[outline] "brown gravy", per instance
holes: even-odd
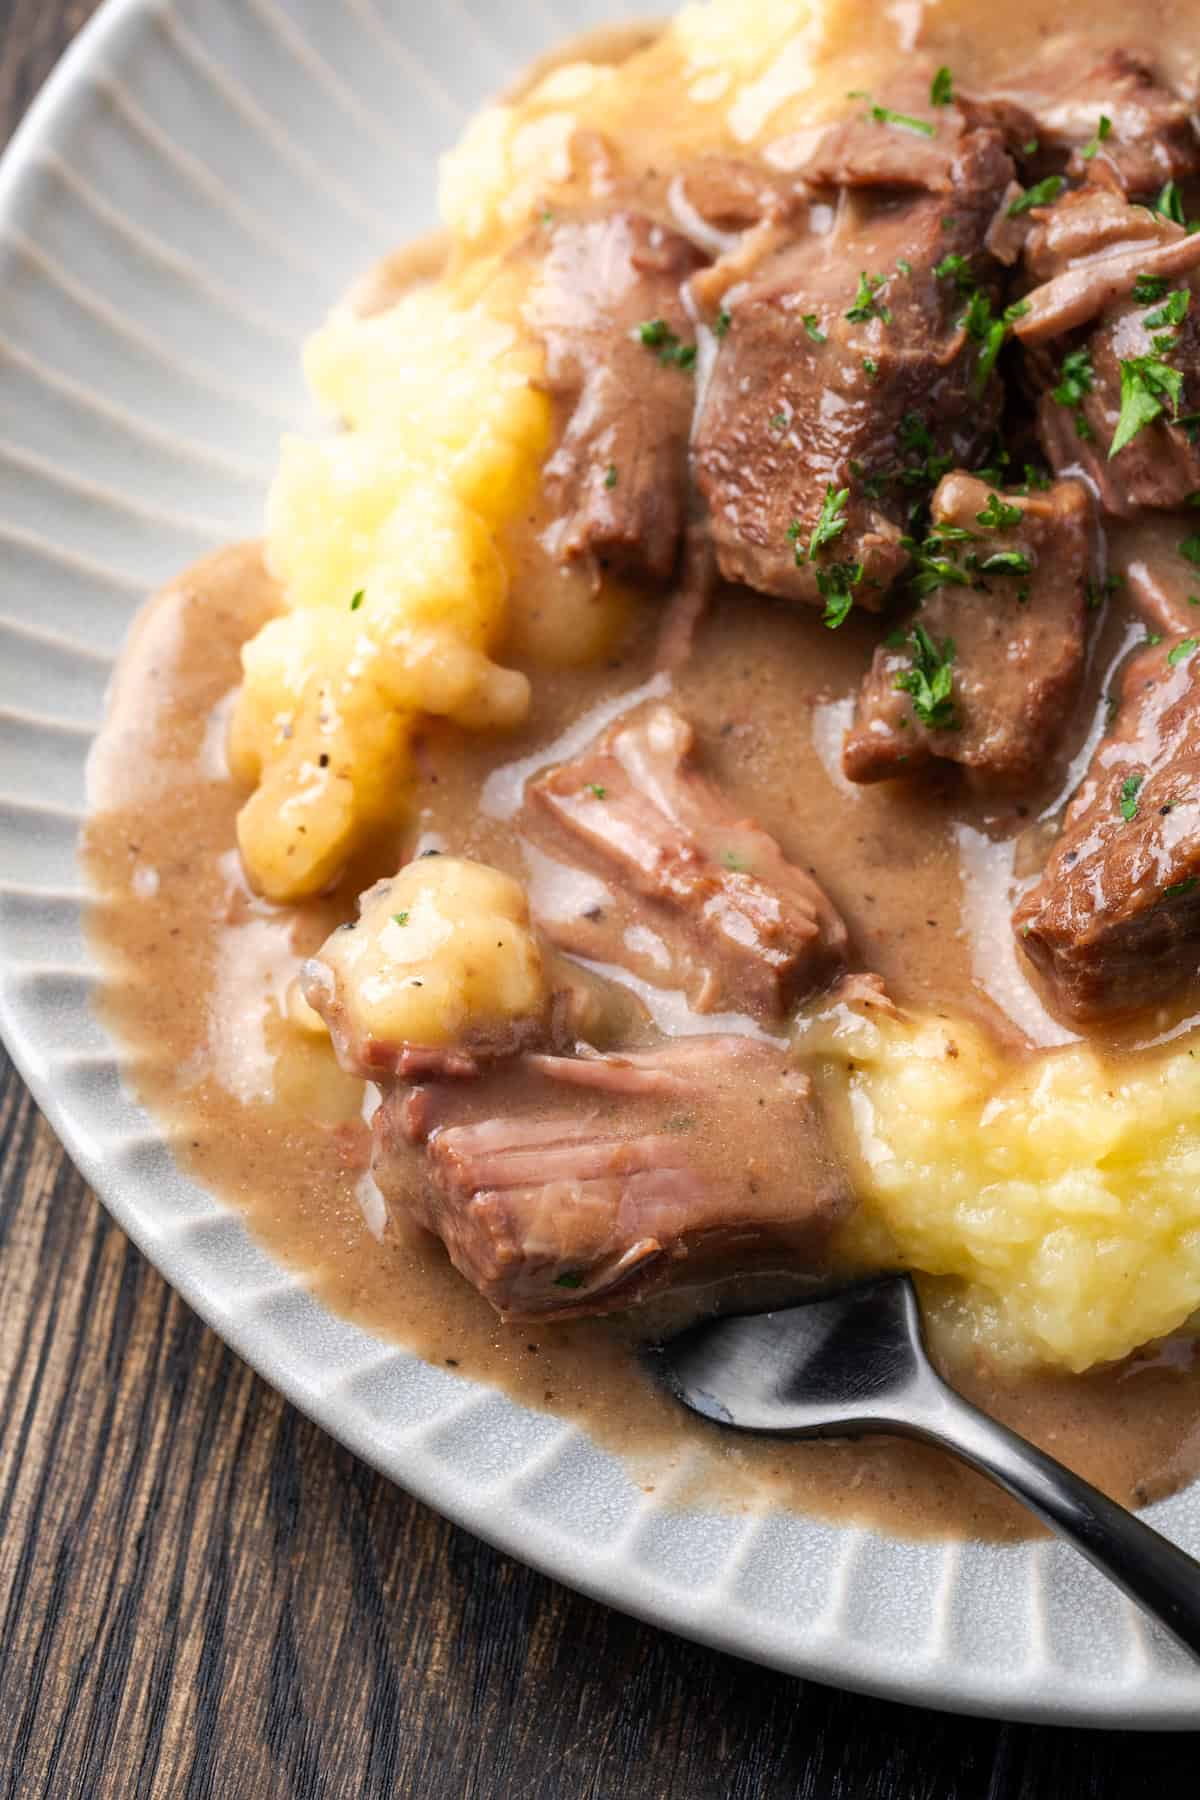
[[[770,1503],[917,1536],[1017,1537],[1030,1530],[1029,1516],[980,1479],[930,1450],[897,1441],[778,1448],[719,1436],[665,1402],[638,1371],[632,1348],[704,1297],[691,1294],[636,1315],[541,1326],[505,1325],[452,1269],[436,1242],[384,1211],[368,1177],[363,1085],[339,1073],[326,1047],[288,1021],[294,968],[353,907],[360,888],[414,849],[412,832],[348,875],[335,895],[300,909],[270,907],[248,893],[233,845],[239,794],[228,777],[222,745],[241,644],[277,606],[256,545],[221,553],[181,579],[146,613],[129,645],[92,770],[94,814],[86,835],[94,942],[109,974],[101,1009],[129,1053],[132,1082],[195,1177],[238,1208],[275,1256],[302,1270],[328,1306],[526,1404],[571,1418],[629,1461],[643,1485],[737,1509]],[[797,860],[819,843],[822,881],[852,929],[857,966],[879,971],[896,997],[978,1017],[1017,1054],[1071,1037],[1046,1011],[1017,966],[1008,927],[1011,878],[1032,875],[1096,729],[1113,673],[1145,628],[1112,603],[1094,633],[1092,677],[1060,762],[1037,793],[1000,805],[971,798],[953,776],[933,774],[912,790],[850,788],[837,770],[842,725],[877,628],[853,619],[835,635],[767,603],[728,595],[703,625],[698,655],[674,680],[674,696],[696,726],[715,775]],[[955,1367],[954,1382],[972,1398],[1127,1503],[1163,1496],[1200,1473],[1200,1359],[1183,1336],[1091,1376],[1010,1377],[981,1366]],[[654,673],[651,608],[604,670],[537,671],[529,725],[502,746],[431,725],[420,746],[419,840],[492,862],[537,885],[555,874],[527,858],[510,822],[523,773],[555,760],[555,745],[597,707],[612,713]],[[856,27],[833,54],[837,90],[867,86],[918,39],[935,56],[945,47],[965,83],[984,82],[1063,29],[1050,0],[1026,0],[1023,33],[993,7],[963,0],[946,26],[918,2],[890,7],[867,41]],[[1190,75],[1195,60],[1175,0],[1155,0],[1138,19],[1139,34],[1160,47],[1169,74]],[[356,296],[365,312],[437,266],[436,244],[391,259]],[[1122,0],[1098,0],[1088,17],[1097,45],[1125,41],[1129,12]],[[1179,1028],[1184,1021],[1164,1012],[1115,1041],[1124,1049]],[[560,52],[619,61],[643,32]],[[517,605],[533,612],[547,597],[517,580]],[[646,161],[663,150],[657,124],[647,129]]]
[[[87,835],[95,941],[110,972],[103,1014],[129,1050],[136,1089],[166,1126],[182,1163],[245,1214],[254,1233],[281,1259],[302,1269],[331,1308],[530,1405],[570,1417],[627,1458],[648,1487],[687,1473],[685,1493],[739,1509],[772,1501],[834,1518],[876,1521],[904,1534],[1012,1537],[1028,1530],[1028,1517],[988,1485],[937,1454],[900,1441],[779,1448],[723,1439],[663,1402],[636,1369],[630,1350],[670,1313],[666,1306],[641,1315],[540,1326],[505,1325],[449,1266],[439,1245],[397,1219],[381,1220],[367,1184],[362,1085],[339,1074],[328,1053],[285,1023],[288,982],[298,960],[353,908],[354,894],[373,871],[357,871],[332,898],[299,911],[271,907],[247,894],[231,844],[239,796],[223,768],[225,702],[239,677],[238,648],[276,604],[255,545],[217,555],[164,594],[141,622],[127,652],[93,768],[94,816]],[[781,708],[832,708],[850,692],[863,656],[849,634],[824,640],[817,671],[805,621],[754,603],[718,609],[676,691],[727,782],[794,851],[830,816],[832,779],[802,730],[782,730]],[[934,993],[1002,1022],[1002,1008],[977,986],[969,930],[963,930],[958,852],[931,792],[897,807],[869,789],[851,806],[842,843],[822,839],[822,869],[869,957],[901,994]],[[1171,1492],[1200,1468],[1200,1369],[1182,1340],[1090,1377],[1002,1378],[982,1368],[955,1369],[954,1381],[976,1400],[1127,1502]],[[476,810],[497,751],[441,729],[424,742],[420,829],[448,845],[526,873],[511,827]],[[532,721],[501,753],[513,763],[551,760],[547,747],[603,693],[621,695],[649,677],[651,643],[643,636],[606,673],[539,673]],[[861,894],[850,871],[867,854],[880,878]],[[988,844],[997,825],[981,812],[970,827]],[[499,810],[510,785],[494,777],[488,796]]]

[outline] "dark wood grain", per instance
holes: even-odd
[[[1148,1791],[1167,1800],[1197,1792],[1193,1737],[1130,1738],[955,1720],[861,1699],[759,1670],[637,1624],[552,1584],[451,1527],[341,1450],[260,1382],[188,1311],[116,1229],[70,1165],[0,1054],[0,1791],[11,1800],[162,1796],[248,1800],[417,1796],[427,1800],[963,1800],[1096,1800]],[[0,128],[9,129],[90,7],[56,0],[0,0]]]

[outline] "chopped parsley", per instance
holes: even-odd
[[[1028,158],[1037,154],[1039,147],[1039,141],[1037,137],[1033,137],[1025,142],[1021,148],[1021,155]]]
[[[854,590],[861,581],[864,570],[862,562],[846,563],[839,562],[817,572],[818,591],[825,604],[823,623],[828,629],[836,629],[844,623],[854,605]]]
[[[835,541],[846,529],[845,509],[849,496],[849,488],[837,490],[831,482],[827,487],[817,522],[812,532],[806,552],[799,547],[798,539],[800,527],[797,521],[788,533],[796,544],[796,564],[801,564],[808,558],[814,558],[823,547]]]
[[[869,379],[874,380],[878,372],[878,365],[875,359],[870,357],[864,357],[862,360],[862,366]]]
[[[585,791],[598,800],[604,800],[607,796],[607,791],[606,787],[598,783],[591,783],[586,784]]]
[[[819,327],[817,313],[808,313],[802,316],[802,321],[807,335],[812,342],[819,345],[827,342],[827,335]]]
[[[1145,778],[1139,773],[1126,778],[1121,786],[1119,808],[1125,822],[1133,822],[1138,814],[1139,802],[1138,797]]]
[[[938,68],[931,82],[930,101],[933,106],[944,106],[952,103],[954,99],[952,72],[946,65]]]
[[[1094,389],[1094,371],[1089,350],[1084,347],[1067,353],[1060,367],[1060,381],[1052,391],[1052,397],[1056,402],[1072,411],[1078,435],[1086,440],[1093,434],[1083,412],[1083,403]]]
[[[1189,658],[1200,646],[1200,640],[1193,637],[1188,637],[1175,644],[1168,654],[1167,661],[1171,667],[1175,667]]]
[[[769,424],[771,430],[777,432],[785,431],[789,426],[790,418],[788,413],[780,411],[771,416]]]
[[[1162,416],[1169,401],[1173,412],[1177,412],[1183,395],[1183,374],[1156,356],[1144,355],[1121,360],[1121,408],[1117,426],[1108,453],[1110,461],[1147,426]]]
[[[359,610],[363,604],[365,597],[365,590],[359,589],[353,596],[349,605],[349,610],[352,612]]]
[[[633,330],[632,336],[645,347],[656,351],[660,362],[666,366],[675,366],[685,370],[693,369],[696,358],[696,347],[683,342],[662,318],[655,318],[638,324]]]
[[[1181,541],[1179,545],[1179,554],[1196,566],[1200,566],[1200,535],[1193,535]]]
[[[1009,550],[992,553],[977,564],[980,574],[994,574],[998,573],[1024,575],[1031,573],[1033,565],[1028,555],[1020,551]]]
[[[936,278],[941,280],[953,278],[960,293],[966,295],[973,291],[976,284],[971,271],[970,259],[962,254],[952,252],[947,254],[935,267],[933,272]]]
[[[892,316],[889,308],[878,299],[878,293],[884,286],[887,278],[883,274],[873,276],[863,272],[851,307],[844,316],[849,322],[860,323],[877,317],[885,324],[890,323]]]
[[[728,308],[722,307],[718,313],[713,328],[715,336],[719,339],[723,339],[729,331],[732,321],[732,316]]]
[[[960,724],[953,698],[953,679],[952,666],[956,650],[952,639],[947,638],[939,649],[929,633],[918,623],[914,623],[910,634],[911,667],[895,675],[895,688],[910,694],[917,719],[931,730],[958,729]]]
[[[1020,525],[1023,515],[1021,508],[1002,501],[999,495],[994,492],[990,494],[987,506],[976,515],[977,522],[986,528],[995,530],[1008,529]]]
[[[610,490],[615,488],[618,483],[618,470],[616,464],[610,463],[607,468],[604,479],[604,485],[606,489]]]
[[[410,915],[409,911],[405,910],[396,913],[392,915],[392,921],[397,925],[403,927],[408,925]]]
[[[1094,611],[1099,610],[1105,599],[1116,593],[1120,586],[1120,577],[1110,574],[1101,582],[1089,580],[1086,584],[1085,590],[1088,609]]]
[[[1009,217],[1018,217],[1037,207],[1049,205],[1056,200],[1066,185],[1065,179],[1057,175],[1052,175],[1037,183],[1019,196],[1009,205],[1007,212]]]
[[[904,258],[897,258],[895,267],[898,274],[905,277],[910,277],[912,273],[912,266],[911,262]]]
[[[1096,135],[1081,149],[1081,156],[1086,161],[1090,161],[1098,152],[1101,146],[1109,137],[1112,131],[1112,120],[1101,113],[1099,120]]]
[[[1186,217],[1181,190],[1175,180],[1171,179],[1165,184],[1151,208],[1152,211],[1181,226],[1186,226]]]
[[[1180,325],[1186,316],[1191,302],[1191,291],[1187,288],[1181,288],[1173,291],[1163,305],[1153,312],[1146,315],[1143,322],[1146,328],[1152,330],[1160,330],[1171,329]]]
[[[1141,305],[1152,305],[1163,297],[1169,286],[1169,278],[1143,272],[1136,277],[1132,291],[1132,298]]]
[[[1197,877],[1190,877],[1169,886],[1163,890],[1163,898],[1170,899],[1186,896],[1195,890],[1198,884]]]
[[[935,135],[936,127],[932,122],[915,116],[902,113],[879,104],[871,104],[870,115],[876,123],[898,127],[931,138]]]
[[[723,866],[733,872],[745,872],[748,867],[746,859],[734,851],[728,849],[722,852],[721,859]]]
[[[555,1278],[554,1285],[568,1289],[577,1289],[583,1285],[584,1275],[578,1271],[568,1271]]]

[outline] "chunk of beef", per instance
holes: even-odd
[[[1179,507],[1200,484],[1200,454],[1187,427],[1173,422],[1200,408],[1200,309],[1190,302],[1183,320],[1164,327],[1163,305],[1176,292],[1200,292],[1200,237],[1101,188],[1072,191],[1050,209],[1038,212],[1026,245],[1026,267],[1041,284],[1027,296],[1028,311],[1016,324],[1017,335],[1029,352],[1025,367],[1038,394],[1038,429],[1046,454],[1057,472],[1082,467],[1093,482],[1109,515],[1132,518],[1141,509]],[[1110,453],[1122,407],[1122,364],[1143,357],[1161,357],[1182,379],[1179,404],[1164,398],[1162,416],[1144,425],[1114,458]],[[1142,277],[1151,277],[1155,298],[1138,298],[1134,287]]]
[[[893,117],[879,117],[871,105],[822,129],[801,169],[810,186],[909,190],[941,195],[958,194],[963,168],[970,169],[974,146],[971,141],[980,131],[1001,142],[1027,136],[1032,125],[1028,115],[1012,107],[995,107],[984,101],[960,101],[938,108],[929,107],[927,82],[923,81],[889,91],[887,112]],[[899,122],[907,116],[914,124]]]
[[[965,303],[953,271],[967,269],[986,287],[992,264],[983,244],[1014,169],[996,131],[970,130],[956,138],[948,166],[954,196],[859,187],[842,191],[832,231],[765,245],[757,263],[723,297],[729,322],[703,396],[692,444],[697,484],[706,500],[722,575],[787,600],[819,605],[841,591],[876,609],[907,560],[901,541],[911,500],[928,474],[977,459],[999,416],[999,383],[982,374],[977,343],[963,326]],[[808,553],[826,498],[844,492],[833,530]],[[852,169],[852,145],[811,165],[823,176]],[[892,159],[915,142],[911,134],[857,126],[877,133]]]
[[[1014,921],[1018,942],[1044,980],[1056,1009],[1079,1022],[1125,1012],[1168,998],[1200,972],[1200,653],[1189,652],[1187,639],[1141,652],[1128,668],[1113,729],[1099,747],[1066,816],[1064,828],[1041,879],[1016,910]]]
[[[1080,74],[1076,49],[1057,61],[1042,61],[1016,89],[1024,106],[1032,115],[1041,151],[1070,152],[1069,171],[1072,176],[1094,182],[1112,180],[1130,197],[1155,195],[1169,179],[1184,180],[1200,171],[1200,145],[1192,109],[1158,79],[1149,60],[1128,49],[1113,49]],[[1111,122],[1106,136],[1099,136],[1102,116]]]
[[[778,1266],[811,1269],[852,1203],[809,1080],[791,1067],[785,1055],[744,1037],[689,1038],[644,1054],[619,1057],[539,1058],[531,1067],[497,1072],[479,1083],[393,1093],[374,1115],[374,1175],[385,1197],[443,1240],[454,1266],[508,1319],[553,1319],[622,1309],[670,1282],[768,1258]]]
[[[1180,552],[1184,543],[1194,548],[1194,522],[1163,515],[1153,515],[1123,528],[1110,544],[1110,553],[1117,578],[1122,579],[1131,602],[1153,632],[1163,636],[1181,638],[1200,633],[1200,572],[1194,560]]]
[[[548,251],[527,303],[527,319],[545,343],[547,384],[571,411],[560,442],[545,471],[545,489],[557,516],[550,547],[565,560],[589,556],[632,577],[665,582],[675,566],[686,510],[687,446],[694,402],[694,378],[685,363],[695,333],[684,306],[682,286],[706,259],[686,238],[637,212],[625,211],[599,218],[567,219],[552,228]],[[652,342],[642,343],[638,330],[645,325]]]
[[[933,526],[971,534],[971,541],[956,536],[940,546],[942,566],[961,575],[929,592],[907,628],[902,648],[889,642],[876,650],[843,751],[844,772],[854,781],[868,782],[909,774],[934,758],[949,759],[994,780],[1028,780],[1042,767],[1072,709],[1085,659],[1086,592],[1090,561],[1088,500],[1081,484],[1060,481],[1045,493],[1001,496],[977,478],[959,471],[943,479],[933,500]],[[952,695],[929,717],[919,717],[915,698],[904,686],[919,659],[912,636],[919,626],[941,656],[951,643]]]
[[[659,704],[616,724],[578,758],[533,782],[527,792],[532,811],[552,821],[577,855],[612,880],[636,915],[578,919],[566,940],[562,923],[542,922],[562,946],[604,961],[623,962],[631,927],[661,944],[674,981],[687,989],[697,1011],[743,1010],[771,1020],[781,1018],[803,996],[829,983],[844,966],[847,936],[843,922],[814,879],[785,860],[775,840],[751,821],[739,818],[716,786],[695,766],[693,729],[673,708]]]

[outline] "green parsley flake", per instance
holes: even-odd
[[[744,857],[731,850],[726,850],[722,853],[721,860],[724,867],[733,872],[746,872],[748,865]]]
[[[802,316],[802,321],[807,335],[812,342],[819,345],[827,342],[827,335],[819,327],[817,313],[808,313]]]
[[[838,490],[830,483],[827,487],[819,516],[808,545],[808,557],[815,558],[819,550],[842,535],[846,528],[845,508],[849,497],[849,488]]]
[[[1085,439],[1093,435],[1083,412],[1083,402],[1094,390],[1094,371],[1089,350],[1084,347],[1067,353],[1061,365],[1059,383],[1052,391],[1052,398],[1059,404],[1071,410],[1074,416],[1078,435]]]
[[[1132,297],[1139,304],[1152,305],[1164,296],[1169,286],[1169,278],[1143,272],[1136,277],[1132,291]]]
[[[365,590],[359,589],[353,596],[348,609],[352,612],[359,610],[363,604],[365,597]]]
[[[789,424],[789,414],[781,411],[773,415],[768,422],[771,430],[777,432],[785,431]]]
[[[604,485],[606,489],[610,490],[615,488],[618,483],[618,472],[616,464],[609,464],[604,479]]]
[[[1197,877],[1190,877],[1171,885],[1163,890],[1163,898],[1168,899],[1180,898],[1189,894],[1197,888],[1198,882]]]
[[[729,331],[732,321],[732,316],[728,309],[722,307],[719,311],[713,328],[715,336],[719,339],[723,339]]]
[[[875,359],[865,356],[862,360],[862,367],[869,378],[873,380],[877,376],[878,370],[878,365]]]
[[[1032,572],[1032,564],[1030,557],[1021,551],[1010,550],[993,553],[978,563],[978,567],[981,574],[1011,574],[1026,575]]]
[[[1175,644],[1168,654],[1167,661],[1171,667],[1175,667],[1188,659],[1200,645],[1200,640],[1190,637]]]
[[[603,785],[596,783],[590,783],[586,785],[585,791],[598,800],[604,800],[607,795],[607,789]]]
[[[1037,137],[1033,137],[1024,143],[1021,148],[1021,154],[1025,157],[1031,157],[1037,154],[1039,147],[1039,141]]]
[[[939,649],[923,626],[914,623],[910,634],[911,668],[896,674],[894,686],[910,695],[914,712],[919,721],[931,730],[959,729],[960,724],[953,698],[953,680],[952,665],[955,653],[954,641],[947,638]]]
[[[898,112],[879,104],[872,104],[869,112],[876,123],[898,127],[931,138],[935,136],[936,128],[932,122],[910,115]]]
[[[954,98],[952,72],[947,66],[941,66],[936,72],[932,80],[930,94],[931,105],[944,106],[952,103]]]
[[[1139,804],[1138,797],[1145,778],[1140,773],[1128,777],[1124,780],[1120,793],[1120,812],[1125,822],[1133,822],[1137,817]]]
[[[1193,535],[1181,541],[1178,552],[1188,561],[1195,565],[1200,567],[1200,535]]]
[[[1181,226],[1186,226],[1186,215],[1184,209],[1182,194],[1176,181],[1172,179],[1166,183],[1153,203],[1151,210],[1156,213]]]
[[[392,919],[395,924],[402,927],[407,926],[410,915],[407,910],[392,914]]]
[[[1090,142],[1082,148],[1081,155],[1084,160],[1089,161],[1097,154],[1102,143],[1108,139],[1112,131],[1112,120],[1101,113],[1096,134]]]
[[[971,271],[970,258],[958,253],[948,253],[935,267],[933,272],[936,278],[942,280],[953,278],[960,293],[965,295],[971,293],[976,285]]]
[[[567,1271],[555,1279],[554,1285],[568,1289],[578,1289],[583,1285],[584,1275],[579,1271]]]
[[[1057,199],[1067,184],[1062,176],[1052,175],[1037,183],[1014,200],[1007,209],[1009,217],[1018,217],[1037,207],[1050,205]]]
[[[1116,456],[1147,426],[1162,416],[1169,400],[1172,410],[1177,412],[1183,393],[1183,374],[1157,357],[1145,355],[1121,360],[1121,408],[1117,426],[1108,454],[1110,460]]]
[[[986,507],[976,515],[977,522],[986,528],[996,530],[1013,528],[1020,525],[1023,515],[1022,508],[1003,502],[999,495],[993,492],[990,496]]]
[[[1153,330],[1176,327],[1182,323],[1189,309],[1191,298],[1191,291],[1185,287],[1173,291],[1163,306],[1145,316],[1143,323],[1147,329]]]
[[[852,306],[844,316],[849,322],[860,323],[877,317],[885,324],[890,323],[892,316],[889,308],[878,300],[877,295],[884,286],[887,278],[883,275],[869,275],[863,271],[860,275],[859,285]]]
[[[663,319],[655,318],[635,326],[631,335],[645,347],[656,351],[660,362],[666,366],[675,366],[685,370],[693,369],[696,358],[696,346],[683,343]]]
[[[904,258],[898,258],[895,265],[897,273],[905,277],[910,277],[912,273],[912,266],[911,262]]]
[[[862,562],[846,563],[838,562],[817,571],[817,590],[826,604],[822,623],[829,629],[836,629],[844,623],[854,605],[854,591],[863,578],[864,568]]]

